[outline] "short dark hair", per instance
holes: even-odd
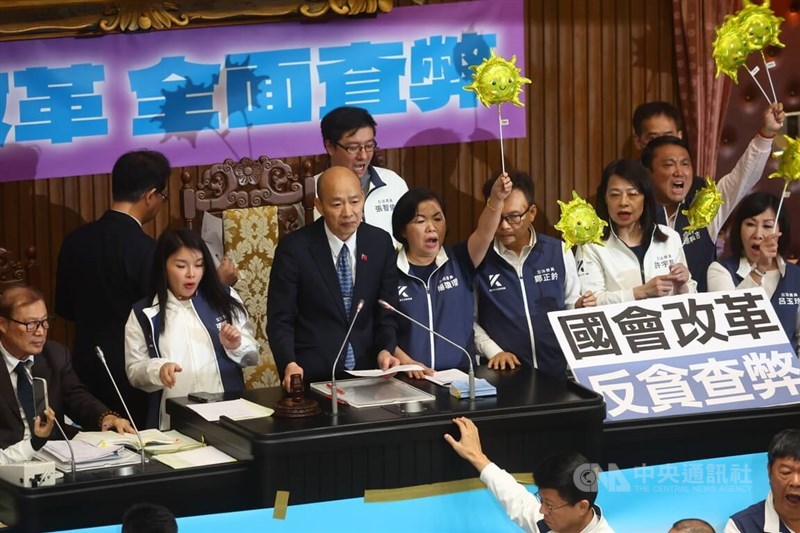
[[[770,468],[777,459],[789,458],[800,461],[800,429],[786,429],[775,435],[771,441],[768,451],[768,468]]]
[[[152,273],[152,297],[157,297],[159,305],[158,317],[161,332],[165,331],[167,301],[169,288],[168,284],[166,263],[169,257],[183,247],[200,252],[203,258],[204,268],[203,275],[198,284],[197,292],[201,292],[212,308],[223,315],[226,321],[230,323],[235,313],[246,316],[246,311],[243,305],[230,294],[230,289],[223,285],[219,277],[211,254],[207,246],[200,236],[191,230],[184,228],[165,230],[157,240]]]
[[[683,533],[716,533],[713,527],[707,521],[697,518],[687,518],[676,521],[672,526],[672,528]]]
[[[337,143],[346,135],[364,127],[370,127],[375,134],[376,122],[369,112],[363,108],[344,106],[333,109],[325,115],[321,121],[321,128],[322,138],[333,143]]]
[[[759,215],[771,207],[776,214],[779,206],[779,198],[765,191],[758,191],[749,195],[742,200],[735,213],[730,233],[730,242],[731,252],[734,257],[742,257],[744,253],[744,247],[741,238],[741,226],[746,219]],[[782,209],[777,222],[780,227],[781,235],[778,240],[778,251],[782,256],[791,242],[791,226],[787,210]]]
[[[18,307],[32,304],[40,301],[44,301],[44,296],[41,291],[32,286],[16,286],[4,290],[0,295],[0,316],[8,318],[12,318],[13,311]]]
[[[652,236],[658,242],[666,242],[667,236],[657,227],[656,216],[656,208],[655,196],[651,182],[649,172],[639,161],[630,159],[622,159],[611,162],[604,170],[601,181],[597,190],[596,210],[599,217],[610,224],[603,229],[603,240],[607,240],[610,235],[613,223],[610,219],[608,208],[605,197],[610,179],[615,175],[627,181],[643,195],[643,210],[640,220],[643,236],[643,244],[649,245]]]
[[[516,171],[507,171],[512,184],[512,190],[516,189],[522,192],[530,206],[534,203],[534,185],[533,181],[527,173]],[[493,185],[499,177],[499,175],[495,175],[487,180],[484,184],[482,192],[485,200],[489,199]]]
[[[162,191],[166,189],[171,170],[169,160],[160,152],[148,150],[138,150],[125,153],[116,161],[112,171],[112,197],[114,201],[136,203],[143,194],[152,189]]]
[[[178,526],[175,517],[171,511],[162,505],[147,503],[140,503],[132,506],[125,513],[122,520],[122,533],[178,533]]]
[[[588,500],[592,506],[597,498],[598,484],[598,473],[592,467],[586,457],[576,451],[564,451],[548,456],[538,467],[534,473],[534,481],[538,489],[552,489],[557,491],[560,497],[570,505],[574,505],[583,500]]]
[[[663,146],[669,145],[680,146],[689,152],[689,147],[685,140],[674,136],[662,136],[654,139],[649,142],[642,151],[640,157],[641,162],[647,169],[652,170],[652,165],[657,149]]]
[[[662,101],[654,101],[639,105],[634,111],[632,121],[633,128],[637,136],[642,134],[642,126],[644,121],[655,116],[664,115],[673,120],[678,131],[682,131],[682,123],[680,113],[673,105]]]
[[[409,190],[400,197],[395,206],[392,215],[392,232],[395,239],[402,244],[403,248],[407,250],[409,245],[404,233],[406,225],[414,219],[417,214],[418,207],[423,201],[434,200],[439,203],[443,214],[445,213],[445,206],[443,201],[439,195],[430,189],[423,187],[416,187]]]

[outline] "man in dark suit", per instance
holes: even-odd
[[[330,379],[332,366],[360,300],[365,302],[337,368],[388,368],[399,363],[393,355],[396,346],[397,326],[392,315],[377,304],[380,298],[395,306],[397,302],[397,279],[396,256],[391,239],[386,232],[362,222],[364,197],[358,177],[349,168],[334,166],[323,172],[318,181],[318,196],[314,203],[323,218],[284,237],[277,247],[271,272],[267,310],[268,319],[267,330],[270,345],[285,388],[289,391],[291,374],[300,374],[306,382]]]
[[[167,199],[166,190],[171,167],[165,156],[158,152],[142,150],[124,154],[115,163],[112,173],[112,206],[100,219],[77,228],[64,239],[59,255],[56,279],[55,310],[58,315],[77,324],[73,351],[73,369],[92,394],[115,410],[122,412],[122,407],[111,383],[96,355],[95,346],[100,346],[106,355],[107,361],[136,422],[144,425],[147,409],[147,394],[129,385],[124,368],[124,329],[133,304],[145,296],[149,289],[155,241],[143,231],[142,225],[153,219]]]
[[[49,405],[63,425],[64,413],[86,430],[109,430],[134,433],[130,423],[90,394],[81,383],[72,368],[67,350],[60,344],[46,341],[49,324],[47,309],[40,292],[30,287],[16,287],[7,290],[0,295],[0,351],[4,363],[0,375],[0,448],[5,448],[31,438],[34,413],[29,387],[27,399],[24,401],[27,376],[19,365],[25,365],[34,377],[44,378],[47,382]]]

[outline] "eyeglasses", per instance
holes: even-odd
[[[527,214],[529,208],[525,208],[522,213],[513,213],[506,215],[501,215],[501,224],[503,220],[512,226],[518,226],[522,221],[523,217]]]
[[[354,155],[358,154],[362,149],[367,153],[373,153],[377,148],[377,142],[374,141],[370,141],[362,145],[358,144],[343,145],[336,141],[336,145],[348,152],[349,154]]]
[[[9,320],[18,324],[25,326],[26,331],[30,333],[36,332],[40,327],[45,330],[48,330],[50,327],[50,322],[53,317],[49,317],[43,320],[38,320],[27,322],[22,322],[17,320],[10,317],[4,317]]]
[[[552,512],[570,505],[569,503],[566,503],[562,505],[555,507],[547,503],[543,502],[543,501],[538,491],[534,494],[538,502],[543,505],[549,511],[547,512]]]

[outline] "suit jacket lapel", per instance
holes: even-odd
[[[324,228],[324,219],[321,218],[315,223],[314,230],[311,234],[310,251],[316,262],[324,283],[330,291],[332,297],[346,322],[348,317],[345,312],[343,298],[337,274],[332,258],[332,254]]]
[[[19,404],[13,388],[9,374],[5,369],[0,369],[0,394],[5,402],[7,403],[11,410],[15,415],[20,424],[23,424],[19,411]],[[4,364],[4,360],[0,362]]]
[[[368,240],[361,230],[364,224],[359,227],[357,238],[355,260],[356,264],[355,269],[355,282],[353,290],[353,306],[361,299],[364,298],[366,282],[367,284],[368,250],[369,244]]]

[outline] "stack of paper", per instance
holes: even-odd
[[[82,441],[72,441],[72,447],[75,455],[76,469],[81,470],[88,470],[100,468],[115,467],[136,463],[140,461],[140,456],[119,445],[112,445],[101,448]],[[43,448],[36,453],[35,457],[41,460],[55,462],[57,469],[66,472],[71,470],[71,458],[69,448],[65,441],[48,441]]]
[[[468,380],[468,374],[458,369],[455,368],[441,371],[437,371],[431,376],[425,376],[426,379],[440,386],[447,386],[457,380]]]
[[[266,417],[271,416],[274,411],[268,407],[257,404],[244,399],[238,399],[226,401],[198,404],[190,404],[186,406],[193,410],[203,417],[206,421],[218,421],[221,415],[232,419],[237,420]]]
[[[147,429],[140,432],[146,452],[153,454],[168,453],[199,447],[205,445],[175,431],[162,432],[156,429]],[[140,447],[139,439],[133,434],[120,434],[115,432],[107,431],[105,432],[80,432],[74,437],[73,442],[78,441],[85,442],[101,448],[111,447],[123,445],[138,451]]]
[[[450,394],[458,398],[469,398],[469,380],[455,380],[450,385]],[[492,396],[496,395],[496,388],[484,379],[477,378],[475,381],[475,397],[488,396]]]

